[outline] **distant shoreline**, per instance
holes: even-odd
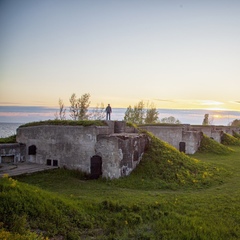
[[[226,110],[194,109],[174,109],[158,108],[159,115],[159,119],[166,117],[172,116],[179,120],[184,124],[201,124],[204,117],[204,114],[208,113],[211,120],[212,118],[213,125],[227,125],[231,122],[236,119],[240,119],[240,111]],[[56,108],[40,107],[32,106],[0,106],[0,123],[16,123],[22,124],[35,121],[42,121],[56,118],[54,115],[60,109]],[[112,120],[123,120],[127,108],[112,108]],[[66,107],[67,111],[66,112],[67,118],[70,119],[68,113],[68,107]],[[92,107],[88,109],[92,112]]]

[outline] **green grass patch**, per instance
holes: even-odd
[[[202,162],[181,152],[180,152],[169,144],[148,133],[148,134],[151,139],[150,147],[144,155],[142,160],[129,176],[118,180],[111,181],[111,184],[115,184],[120,187],[139,189],[168,189],[191,188],[199,188],[208,187],[215,184],[221,184],[222,180],[221,175],[228,173],[225,169],[216,167],[216,166]]]
[[[229,134],[225,133],[224,132],[221,139],[221,143],[224,145],[229,145],[240,146],[240,139],[237,138]]]
[[[140,164],[129,177],[116,180],[101,179],[97,180],[87,180],[82,172],[63,169],[58,169],[17,177],[13,179],[8,177],[0,178],[0,236],[10,235],[20,237],[14,239],[35,239],[26,237],[29,233],[36,234],[41,234],[46,237],[55,237],[55,239],[101,239],[105,240],[116,239],[120,240],[133,239],[194,239],[211,240],[240,239],[240,153],[240,146],[232,146],[233,151],[228,154],[217,154],[210,152],[199,152],[190,157],[178,151],[164,142],[150,135],[151,144]]]
[[[105,121],[97,120],[84,120],[80,121],[70,120],[45,120],[47,121],[42,121],[26,123],[26,124],[20,126],[20,128],[23,127],[37,126],[46,125],[61,125],[78,126],[105,126],[107,125]]]
[[[240,139],[240,134],[234,131],[233,132],[233,137]]]
[[[16,143],[16,135],[11,135],[11,136],[3,138],[0,138],[0,143],[4,143],[2,144],[7,143]]]
[[[205,135],[203,135],[200,146],[198,150],[198,152],[205,153],[212,153],[222,155],[227,155],[233,152],[234,151],[230,148],[221,144],[210,138]]]

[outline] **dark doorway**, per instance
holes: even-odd
[[[179,145],[179,150],[180,152],[184,152],[185,154],[185,150],[186,146],[185,142],[180,142]]]
[[[100,156],[96,155],[94,155],[91,159],[91,169],[90,178],[93,179],[98,179],[102,174],[102,158]]]
[[[28,155],[36,155],[36,146],[35,145],[31,145],[30,147],[29,145],[28,151]]]

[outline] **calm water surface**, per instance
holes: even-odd
[[[23,125],[23,123],[1,123],[0,121],[0,136],[1,138],[10,136],[16,134],[16,132],[17,128],[21,125]]]

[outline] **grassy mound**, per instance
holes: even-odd
[[[233,150],[228,147],[227,147],[222,144],[221,144],[210,138],[205,135],[203,135],[203,137],[201,141],[200,148],[199,146],[198,152],[207,153],[212,153],[222,155],[227,155],[233,152]]]
[[[233,137],[240,139],[240,134],[234,131],[233,132]]]
[[[222,135],[221,142],[222,144],[227,145],[240,146],[240,139],[237,138],[229,134],[225,133]]]
[[[31,229],[37,232],[47,232],[48,236],[60,235],[66,237],[66,239],[74,239],[73,232],[75,236],[80,235],[85,228],[91,228],[91,220],[90,216],[84,213],[84,212],[79,205],[78,209],[73,205],[55,196],[36,187],[33,187],[19,182],[6,176],[0,179],[0,224],[6,231],[2,230],[0,233],[5,234],[9,231],[12,233],[28,236]],[[31,239],[37,239],[36,237]]]
[[[224,170],[190,157],[176,149],[167,143],[162,141],[151,134],[148,133],[151,139],[150,147],[144,155],[142,160],[135,170],[127,177],[122,179],[111,181],[115,184],[122,187],[145,189],[176,189],[184,187],[185,188],[200,188],[221,182],[221,173],[226,171]]]

